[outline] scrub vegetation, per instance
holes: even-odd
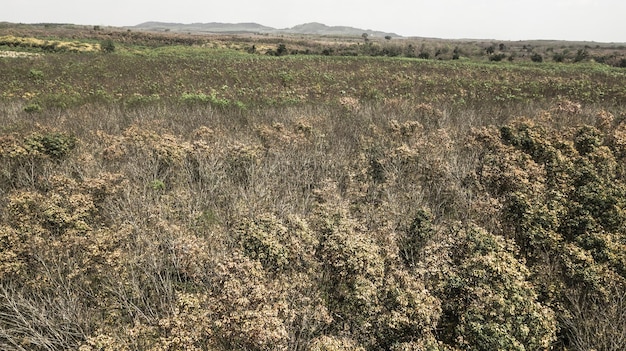
[[[183,35],[61,25],[0,25],[0,54],[0,67],[0,349],[13,350],[624,350],[626,345],[626,73],[617,63],[625,50],[613,48],[613,59],[600,62],[592,57],[606,48],[587,48],[582,44],[556,43],[588,52],[582,59],[550,60],[547,45],[538,48],[544,60],[490,58],[514,46],[508,42],[486,51],[482,43],[431,41],[423,49],[451,46],[445,55],[405,55],[408,47],[418,48],[419,39],[390,39]],[[403,55],[374,55],[369,49],[389,45],[402,48]],[[34,45],[41,42],[96,48],[91,52],[61,49],[64,45]],[[339,55],[354,49],[355,55]]]

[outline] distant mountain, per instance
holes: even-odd
[[[235,33],[239,32],[248,33],[261,33],[274,31],[276,29],[255,23],[220,23],[216,22],[208,23],[199,23],[185,24],[177,23],[155,22],[147,22],[134,26],[134,28],[140,30],[161,31],[184,32],[194,32],[217,33]]]
[[[360,36],[364,33],[368,33],[368,36],[379,37],[391,36],[392,37],[401,37],[394,33],[387,33],[379,31],[374,31],[370,29],[365,30],[353,27],[343,26],[330,26],[320,23],[313,22],[295,26],[291,28],[280,30],[285,33],[308,34],[331,36],[343,35],[344,36]]]
[[[396,37],[401,37],[394,33],[389,33],[367,29],[368,30],[345,26],[330,26],[320,23],[309,23],[297,25],[291,28],[278,29],[254,23],[219,23],[215,22],[207,23],[195,23],[189,24],[158,22],[147,22],[131,27],[136,30],[153,31],[187,32],[200,33],[247,33],[292,34],[316,35],[329,36],[361,36],[364,32],[373,37],[383,37],[387,36]]]

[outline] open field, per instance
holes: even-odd
[[[626,69],[619,67],[626,49],[611,44],[565,43],[495,43],[495,53],[484,51],[494,43],[408,39],[364,42],[363,38],[150,33],[65,25],[34,26],[0,24],[0,55],[0,348],[7,350],[585,350],[622,350],[626,348],[626,85]],[[564,47],[573,55],[557,63],[548,55]],[[75,52],[67,47],[100,48],[91,52]],[[531,61],[532,52],[542,54],[543,62]],[[507,53],[504,60],[490,59],[500,51]],[[416,57],[429,51],[429,59]]]

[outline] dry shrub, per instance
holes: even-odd
[[[398,121],[394,119],[389,122],[389,129],[393,132],[391,133],[396,133],[400,136],[404,138],[409,138],[423,131],[423,126],[417,121],[407,121],[403,123],[398,122]]]
[[[86,331],[85,316],[86,312],[80,296],[74,295],[72,289],[60,287],[61,292],[53,293],[38,293],[34,291],[20,291],[5,280],[0,287],[0,348],[9,351],[73,349],[85,336]]]
[[[212,328],[217,342],[230,349],[235,348],[264,349],[270,348],[278,350],[287,349],[289,334],[282,318],[285,305],[277,291],[273,289],[271,281],[258,261],[253,261],[234,251],[231,256],[219,263],[214,273],[213,282],[213,293],[208,305],[212,307]]]
[[[611,286],[609,295],[605,297],[599,297],[593,294],[586,295],[576,290],[570,291],[567,297],[567,311],[560,319],[567,333],[570,344],[574,350],[604,350],[611,351],[624,350],[626,346],[626,336],[624,332],[626,328],[626,294],[623,287]]]
[[[320,267],[315,255],[318,245],[318,239],[305,220],[293,215],[281,220],[273,215],[266,214],[258,217],[244,220],[237,226],[236,231],[241,246],[245,255],[262,265],[268,277],[268,288],[280,302],[280,315],[288,335],[287,344],[290,349],[301,349],[309,343],[310,339],[316,336],[330,324],[332,320],[326,308],[327,304],[322,297],[323,290],[319,283],[318,278]]]
[[[9,240],[4,242],[1,265],[5,309],[2,316],[16,321],[15,328],[4,329],[5,340],[21,339],[20,346],[13,345],[10,349],[34,349],[66,349],[74,347],[100,318],[100,314],[93,314],[94,310],[106,305],[110,301],[104,286],[112,282],[111,273],[119,269],[120,246],[126,239],[124,231],[114,231],[103,226],[106,217],[102,208],[107,197],[117,192],[120,182],[117,176],[106,173],[96,179],[86,178],[79,181],[60,175],[52,176],[45,184],[45,190],[19,190],[11,193],[6,211],[11,217],[2,228],[2,237]]]
[[[206,126],[200,126],[200,127],[193,131],[192,135],[193,135],[195,139],[204,139],[204,140],[213,138],[215,136],[216,132],[212,129]]]
[[[563,113],[571,115],[576,115],[581,113],[582,111],[582,106],[580,103],[565,99],[564,100],[557,102],[556,106],[554,107],[554,111],[556,112]]]
[[[320,233],[320,246],[318,252],[318,258],[322,264],[322,286],[327,294],[329,310],[334,320],[331,329],[340,334],[345,333],[369,348],[386,348],[395,343],[430,336],[434,329],[439,318],[439,301],[428,293],[421,282],[400,269],[396,261],[387,256],[372,234],[353,218],[347,210],[345,202],[337,197],[331,183],[317,193],[320,198],[314,230]]]
[[[357,113],[362,107],[360,102],[359,99],[352,97],[347,96],[343,96],[339,98],[339,102],[342,107],[347,111],[353,113]]]
[[[184,281],[188,281],[199,284],[206,279],[207,265],[211,262],[210,255],[210,249],[207,240],[196,236],[192,234],[188,234],[179,229],[178,231],[180,234],[172,238],[171,247],[170,252],[174,266],[180,280]]]
[[[605,132],[609,130],[612,126],[615,120],[615,119],[614,115],[610,112],[603,109],[596,113],[595,120],[595,127]]]
[[[311,231],[307,223],[294,214],[284,221],[271,214],[266,214],[253,218],[245,219],[236,230],[243,252],[249,257],[262,263],[266,271],[271,272],[302,271],[306,267],[314,264],[312,254],[318,244],[316,236]]]
[[[38,177],[42,177],[50,173],[52,169],[57,168],[63,160],[67,158],[77,145],[77,139],[73,136],[59,132],[54,129],[35,126],[38,131],[22,136],[16,133],[0,136],[0,182],[6,190],[33,186],[39,181]]]
[[[419,114],[426,116],[429,116],[435,118],[442,118],[444,115],[443,111],[442,111],[431,104],[429,103],[420,103],[415,106],[415,111]]]
[[[131,325],[126,326],[121,330],[110,332],[101,329],[88,336],[78,349],[79,351],[126,350],[164,351],[171,350],[197,351],[213,349],[212,333],[210,315],[207,305],[207,295],[199,294],[179,293],[172,307],[173,311],[169,316],[160,319],[155,323],[147,324],[137,320]]]
[[[626,123],[620,123],[613,129],[609,139],[610,144],[615,153],[616,157],[622,160],[626,157]]]
[[[308,350],[313,351],[366,351],[363,347],[358,345],[354,340],[347,338],[341,338],[330,336],[323,335],[313,340]]]
[[[311,142],[309,137],[312,131],[312,127],[308,124],[302,121],[300,121],[295,124],[294,131],[289,130],[281,123],[274,123],[270,126],[263,126],[257,129],[257,133],[261,142],[266,149],[283,149],[287,148],[291,149],[300,148]]]

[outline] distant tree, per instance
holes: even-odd
[[[364,33],[360,36],[365,40],[363,41],[368,42],[369,38],[368,39],[369,35],[366,33]]]
[[[490,46],[485,49],[486,53],[490,55],[494,53],[495,51],[495,47],[496,46],[492,45]]]
[[[386,36],[385,37],[386,40],[390,40],[393,38],[389,35],[388,35]]]
[[[506,49],[506,45],[504,43],[500,43],[499,46],[499,50],[501,51],[505,51]]]

